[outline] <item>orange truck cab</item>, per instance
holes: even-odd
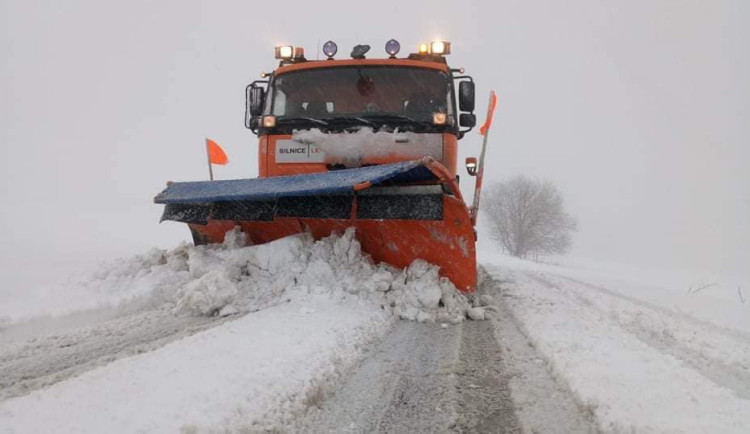
[[[328,60],[308,61],[299,48],[285,47],[292,57],[283,57],[277,49],[280,66],[264,80],[248,85],[246,126],[259,135],[259,177],[291,175],[395,162],[430,156],[440,163],[455,177],[457,168],[457,141],[475,125],[473,80],[470,76],[462,75],[463,69],[452,69],[447,66],[445,55],[449,54],[450,43],[440,41],[443,48],[439,53],[431,53],[429,49],[401,58],[367,59],[364,54],[352,53],[351,59],[334,60],[336,50],[328,51]],[[300,133],[309,130],[324,133],[315,135]],[[455,102],[457,90],[461,94],[457,106]],[[322,143],[312,144],[314,138],[321,139]],[[389,41],[391,51],[395,41]],[[324,50],[333,44],[330,40]]]

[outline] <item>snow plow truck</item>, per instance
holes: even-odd
[[[458,185],[457,164],[458,141],[476,125],[474,80],[460,68],[450,68],[445,60],[450,51],[450,43],[442,40],[419,45],[417,52],[399,58],[400,44],[395,40],[389,40],[383,58],[368,58],[369,45],[356,45],[348,58],[335,58],[339,47],[331,40],[323,45],[324,60],[308,60],[302,47],[276,46],[275,51],[278,67],[247,86],[245,126],[259,137],[259,178],[192,182],[171,182],[153,201],[166,205],[161,219],[187,223],[196,244],[222,243],[226,233],[239,225],[251,244],[261,244],[300,232],[308,232],[318,239],[354,226],[361,248],[375,259],[402,268],[419,258],[439,266],[441,275],[450,279],[459,290],[472,293],[476,287],[475,227],[483,161],[468,157],[465,164],[470,175],[477,176],[473,206],[466,205]]]

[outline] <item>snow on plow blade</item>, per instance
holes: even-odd
[[[441,275],[448,277],[461,291],[472,292],[476,286],[475,235],[470,217],[457,185],[443,166],[430,157],[419,160],[310,174],[251,179],[171,183],[153,201],[166,205],[162,219],[188,223],[196,243],[222,243],[226,232],[239,225],[253,244],[261,244],[297,233],[309,231],[318,239],[353,226],[364,251],[368,252],[374,259],[404,268],[417,258],[439,265]]]

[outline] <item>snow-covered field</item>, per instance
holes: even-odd
[[[605,431],[630,432],[750,432],[750,304],[742,302],[733,279],[717,280],[715,285],[694,291],[711,282],[699,283],[691,276],[660,273],[637,273],[625,267],[594,268],[590,265],[561,266],[540,264],[485,252],[483,263],[492,276],[502,283],[504,302],[554,377],[571,390],[579,405],[591,412],[598,426]]]

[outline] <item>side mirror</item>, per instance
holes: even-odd
[[[473,81],[462,81],[459,85],[459,93],[458,97],[459,101],[459,107],[460,111],[473,112],[475,107],[475,87]]]
[[[247,97],[248,101],[247,102],[249,109],[250,114],[254,117],[260,116],[262,112],[265,93],[263,88],[254,86],[250,86]]]
[[[465,113],[461,113],[459,117],[459,125],[462,127],[473,128],[476,124],[476,116],[473,114]]]
[[[258,127],[258,119],[262,113],[265,96],[265,89],[257,85],[259,81],[255,81],[246,87],[246,100],[245,123],[245,127],[255,132]],[[267,82],[260,81],[262,84]]]
[[[474,157],[467,157],[465,161],[467,171],[470,176],[476,176],[477,174],[477,159]]]

